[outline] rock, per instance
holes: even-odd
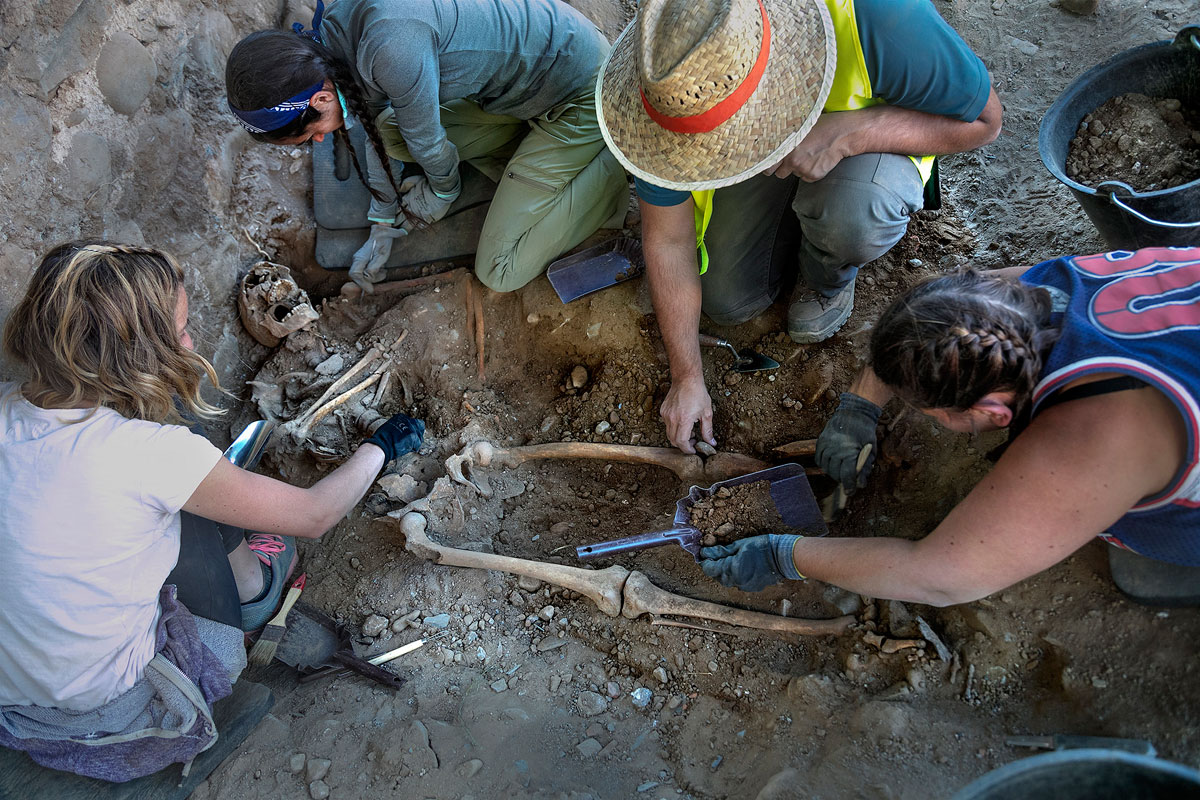
[[[1023,39],[1009,36],[1009,42],[1013,48],[1022,53],[1029,56],[1036,55],[1040,49],[1038,45]]]
[[[579,712],[582,716],[588,717],[597,715],[607,710],[608,702],[606,698],[596,692],[590,691],[582,691],[577,698],[577,704]]]
[[[581,388],[587,384],[589,376],[588,371],[584,365],[578,365],[572,369],[570,377],[570,383],[572,387],[577,389]]]
[[[549,691],[552,693],[556,693],[561,685],[561,676],[556,674],[550,676],[549,683]]]
[[[309,783],[309,793],[312,800],[326,800],[330,794],[329,786],[323,780],[317,780]]]
[[[610,699],[615,699],[620,696],[621,692],[619,684],[614,681],[609,681],[606,685],[606,693]]]
[[[594,431],[597,434],[602,434],[606,432],[611,428],[611,424],[607,420],[603,420],[595,426]]]
[[[564,521],[560,521],[552,525],[549,530],[550,534],[558,536],[564,535],[568,533],[572,527],[572,523]]]
[[[306,756],[304,753],[294,753],[289,760],[289,770],[294,774],[296,774],[305,768]]]
[[[499,693],[506,691],[509,688],[507,682],[503,677],[491,683],[490,687],[494,692]]]
[[[371,614],[365,620],[362,625],[362,632],[364,636],[371,637],[376,637],[389,627],[387,618],[377,614]]]
[[[1051,5],[1055,5],[1061,9],[1080,16],[1093,14],[1097,9],[1099,4],[1099,0],[1057,0]]]
[[[99,87],[107,103],[116,111],[131,117],[143,103],[153,87],[157,72],[157,68],[149,51],[132,35],[122,31],[114,34],[102,48],[96,62],[95,73]]]
[[[640,687],[631,692],[632,702],[635,707],[640,708],[646,708],[652,700],[652,692],[648,689],[644,687]]]
[[[539,610],[538,617],[544,621],[549,621],[553,619],[557,609],[552,605],[548,605]]]
[[[307,760],[306,779],[310,783],[315,781],[322,780],[328,773],[332,763],[329,759],[317,758],[311,758]]]
[[[426,483],[417,481],[409,474],[386,474],[377,481],[379,487],[392,501],[407,504],[427,494],[428,487]]]
[[[317,373],[324,376],[331,376],[340,373],[344,366],[344,357],[340,354],[335,353],[321,362],[314,368]]]
[[[527,592],[536,592],[542,585],[540,580],[527,576],[522,575],[518,577],[517,584],[520,589]]]
[[[450,620],[448,612],[435,615],[423,618],[423,624],[430,628],[443,629],[448,627]]]
[[[194,34],[188,46],[192,62],[205,71],[214,79],[223,79],[227,57],[236,39],[236,35],[231,22],[224,14],[210,9],[201,9],[198,24],[191,28]]]
[[[67,161],[71,182],[78,197],[85,198],[85,208],[101,208],[106,205],[112,180],[110,149],[108,143],[103,137],[89,131],[82,130],[75,133],[71,140],[71,146]]]
[[[661,666],[654,668],[652,675],[662,684],[666,684],[668,681],[668,674],[665,668]]]
[[[547,636],[539,641],[535,646],[536,652],[547,652],[567,645],[567,639],[554,636]]]
[[[46,182],[44,178],[48,167],[52,132],[49,106],[23,94],[0,88],[0,184],[5,187],[6,213],[10,219],[16,219],[12,212],[23,208],[34,209],[40,199]],[[12,291],[17,291],[14,283]]]
[[[484,765],[482,760],[478,759],[471,759],[457,766],[455,771],[458,776],[464,779],[469,779],[478,773]]]
[[[603,747],[595,738],[590,737],[577,744],[577,750],[586,758],[591,758],[599,754]]]
[[[528,722],[531,718],[530,714],[520,707],[510,707],[503,710],[500,715],[503,720],[509,721]]]
[[[641,784],[636,788],[637,792],[642,793],[646,792],[658,786],[660,782],[653,781],[649,781]]]

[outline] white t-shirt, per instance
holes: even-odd
[[[36,705],[83,711],[96,708],[131,688],[155,653],[155,630],[160,611],[157,596],[179,553],[180,509],[221,456],[219,449],[184,427],[128,419],[109,409],[100,409],[87,421],[66,424],[87,414],[81,410],[43,410],[23,399],[16,383],[0,383],[0,705]]]

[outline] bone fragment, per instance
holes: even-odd
[[[642,573],[635,571],[630,573],[625,583],[622,616],[633,619],[643,614],[680,616],[706,619],[727,624],[802,635],[835,635],[843,632],[855,621],[852,615],[825,620],[813,620],[780,617],[775,615],[734,608],[673,594],[656,586]]]
[[[373,294],[380,294],[419,288],[437,283],[450,282],[457,279],[458,275],[465,271],[465,268],[457,268],[446,272],[404,280],[385,282],[373,285]],[[340,296],[349,300],[359,299],[363,293],[362,288],[352,282],[345,282],[340,289]]]
[[[614,462],[652,465],[670,469],[683,482],[703,486],[766,468],[771,465],[752,457],[733,453],[720,453],[707,459],[695,455],[685,454],[674,448],[645,447],[628,445],[581,442],[561,442],[511,448],[499,448],[487,441],[479,441],[466,446],[457,454],[446,460],[446,468],[452,479],[463,485],[472,486],[482,494],[488,496],[482,488],[470,479],[469,471],[475,467],[488,467],[492,465],[514,468],[525,462],[540,459],[597,459]]]
[[[381,376],[380,372],[375,372],[353,387],[314,411],[304,422],[295,429],[296,434],[298,438],[307,438],[308,433],[317,425],[324,416],[347,401],[359,392],[379,381]]]
[[[531,577],[579,592],[593,601],[602,613],[616,618],[621,612],[622,588],[629,573],[624,567],[614,565],[602,570],[591,570],[452,548],[436,544],[426,534],[427,521],[423,514],[409,511],[400,519],[400,527],[405,536],[405,548],[419,557],[442,565],[494,570]]]
[[[925,642],[921,639],[888,639],[883,642],[879,649],[884,653],[891,654],[905,649],[920,648]]]
[[[787,458],[796,458],[815,455],[816,447],[816,439],[803,439],[784,444],[772,449]]]
[[[365,355],[348,370],[328,387],[322,395],[305,411],[295,418],[295,422],[302,424],[305,419],[311,415],[342,389],[359,373],[364,369],[382,353],[377,345],[369,349]]]
[[[714,623],[704,624],[695,624],[656,616],[652,616],[651,621],[651,625],[658,626],[676,627],[695,630],[717,633],[734,636],[743,636],[744,632],[732,627]]]

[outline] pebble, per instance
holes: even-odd
[[[653,781],[649,781],[638,785],[637,790],[640,794],[648,791],[658,786],[660,782]]]
[[[586,758],[590,758],[599,754],[603,747],[596,739],[590,737],[577,744],[577,750]]]
[[[660,666],[653,670],[653,675],[660,683],[665,684],[668,682],[668,675],[666,669]]]
[[[652,692],[648,689],[644,687],[640,687],[631,692],[633,705],[638,708],[646,708],[649,704],[652,698]]]
[[[614,681],[609,681],[606,685],[606,693],[610,698],[615,699],[620,696],[621,692],[619,684]]]
[[[578,365],[573,368],[570,376],[570,380],[572,387],[577,389],[581,388],[587,384],[589,376],[588,371],[584,365]]]
[[[476,652],[476,656],[478,660],[483,661],[487,660],[487,654],[485,650],[482,646],[478,646]]]
[[[495,692],[500,693],[505,691],[509,688],[506,679],[501,678],[490,684],[490,688]]]
[[[344,359],[342,354],[335,354],[321,362],[314,368],[318,374],[327,376],[342,372],[344,364]]]
[[[587,717],[594,716],[603,712],[607,709],[608,703],[607,699],[598,693],[591,691],[582,691],[577,698],[577,704],[581,715]]]
[[[552,605],[548,605],[539,610],[538,617],[544,621],[549,621],[553,619],[557,609]]]
[[[565,646],[568,640],[558,638],[555,636],[547,636],[539,641],[535,646],[536,652],[547,652]]]
[[[606,432],[611,428],[611,424],[607,420],[603,420],[595,426],[594,431],[597,434],[602,434]]]
[[[533,592],[538,590],[541,586],[541,581],[525,575],[518,577],[517,584],[519,588],[527,592]]]
[[[306,780],[312,782],[321,780],[327,775],[331,765],[330,759],[312,758],[307,760]]]
[[[350,565],[352,569],[357,570],[361,569],[361,560],[357,557],[352,557],[350,560]]]
[[[556,693],[560,687],[562,679],[560,675],[555,674],[550,676],[549,683],[549,689],[551,693]]]
[[[471,759],[457,766],[455,771],[458,776],[465,779],[471,778],[481,770],[484,764],[482,760],[478,759]]]
[[[292,773],[296,774],[303,770],[306,762],[306,755],[303,753],[295,753],[290,757],[289,764],[289,768]]]
[[[312,800],[326,800],[330,794],[330,788],[323,780],[315,780],[309,784],[309,793]]]
[[[429,627],[440,629],[443,629],[448,627],[450,621],[447,612],[436,615],[423,618],[423,624]]]
[[[388,619],[378,614],[372,614],[367,617],[362,626],[362,632],[364,636],[371,637],[378,637],[388,626]]]

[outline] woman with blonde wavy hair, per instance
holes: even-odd
[[[306,490],[241,469],[223,458],[215,446],[180,423],[223,413],[200,396],[203,380],[218,384],[211,364],[192,350],[182,268],[169,256],[155,249],[84,240],[55,247],[44,256],[4,327],[3,349],[28,372],[24,383],[0,382],[0,582],[5,586],[0,611],[0,745],[25,751],[42,765],[112,781],[129,780],[193,758],[216,741],[211,705],[229,693],[245,662],[243,633],[261,628],[275,611],[296,558],[292,537],[317,538],[354,507],[388,459],[419,447],[425,425],[400,414],[389,420],[340,467]]]

